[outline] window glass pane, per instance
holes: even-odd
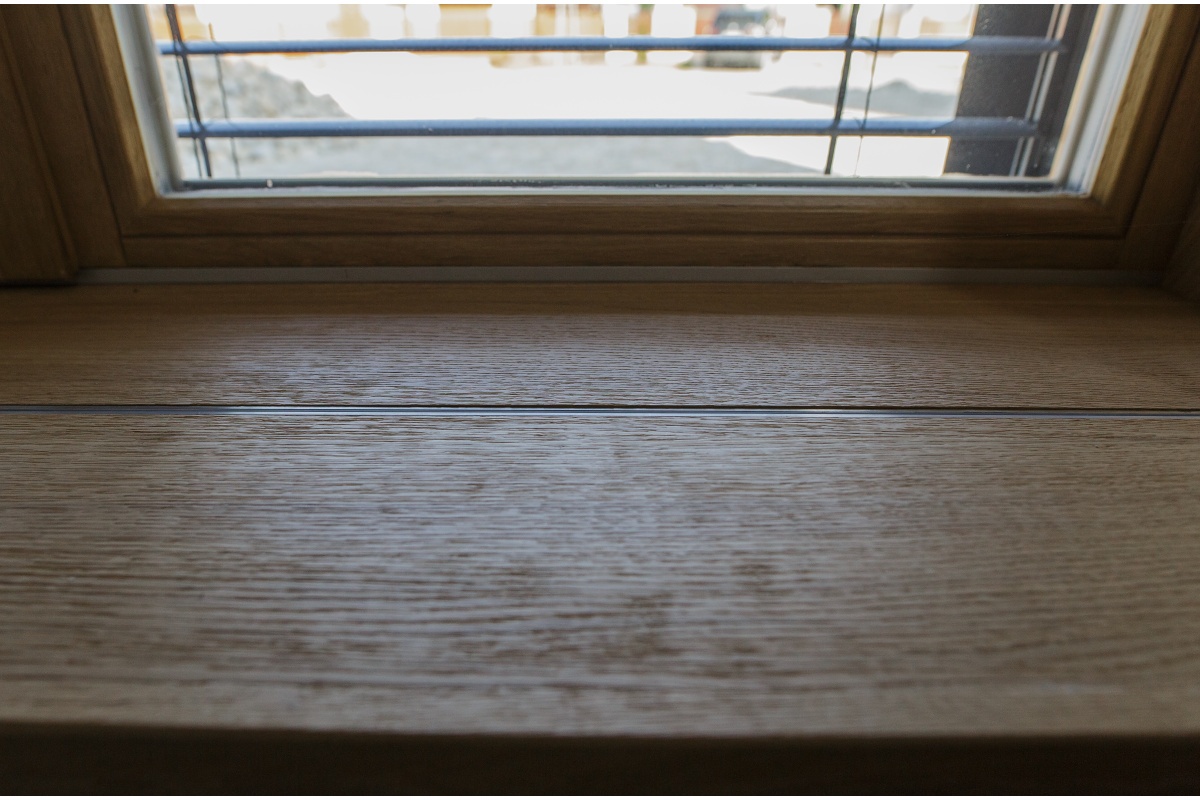
[[[528,5],[200,5],[146,7],[184,180],[213,181],[333,183],[398,179],[431,184],[497,180],[764,182],[807,184],[838,179],[997,179],[1055,188],[1063,175],[1058,148],[1097,18],[1097,6],[584,4]]]

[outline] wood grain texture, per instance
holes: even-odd
[[[1167,288],[1187,298],[1200,301],[1200,191],[1198,191],[1192,205],[1190,213],[1182,229],[1164,284]]]
[[[47,163],[20,80],[6,17],[0,17],[0,283],[53,283],[68,280],[75,272],[75,258],[65,234],[61,211]]]
[[[433,733],[607,735],[1071,735],[1200,733],[1200,492],[1198,420],[814,420],[713,417],[626,418],[142,417],[8,416],[0,427],[0,714],[5,722],[136,724]]]
[[[334,266],[770,266],[919,267],[950,268],[1109,269],[1118,266],[1119,238],[982,238],[943,236],[921,237],[828,236],[669,234],[564,234],[472,234],[233,236],[126,237],[125,243],[128,265],[153,267]]]
[[[737,190],[655,193],[609,191],[503,192],[485,195],[384,192],[365,196],[361,193],[295,190],[261,193],[208,190],[160,197],[139,210],[126,231],[131,235],[153,237],[206,235],[218,231],[225,235],[294,236],[367,234],[559,234],[563,233],[643,235],[648,234],[797,235],[952,236],[1116,237],[1122,233],[1122,224],[1095,201],[1083,196],[1007,196],[945,190],[931,194],[891,191],[802,194],[791,191]]]
[[[1121,266],[1126,269],[1162,270],[1169,262],[1189,209],[1189,202],[1200,183],[1200,147],[1196,144],[1200,123],[1200,33],[1194,39],[1190,54],[1185,65],[1148,173],[1122,246]]]
[[[1150,6],[1138,51],[1131,65],[1097,173],[1091,196],[1122,221],[1130,220],[1143,191],[1160,138],[1169,132],[1164,129],[1176,100],[1181,76],[1200,29],[1200,9],[1186,5],[1155,4]],[[1197,102],[1195,96],[1185,95],[1178,100],[1189,104]],[[1169,177],[1165,182],[1169,186],[1172,181]]]
[[[14,62],[20,65],[19,75],[40,142],[45,153],[76,260],[83,267],[124,266],[120,237],[75,68],[72,52],[64,33],[58,7],[45,5],[4,5],[0,10],[0,18],[7,29]]]
[[[1045,287],[800,285],[406,285],[310,286],[81,287],[61,290],[12,290],[0,296],[0,403],[403,404],[565,404],[1155,408],[1200,408],[1200,316],[1195,307],[1158,290]]]
[[[136,103],[131,90],[111,9],[108,5],[89,4],[85,5],[62,5],[58,9],[70,54],[76,66],[79,92],[85,101],[93,139],[118,225],[124,231],[136,211],[158,198],[161,181],[155,167],[150,164],[138,119]]]

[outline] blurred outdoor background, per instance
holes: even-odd
[[[843,68],[843,53],[626,53],[506,53],[450,54],[374,53],[189,57],[203,119],[349,118],[362,119],[516,119],[669,118],[832,119]],[[739,136],[719,137],[441,137],[212,140],[209,144],[213,178],[371,178],[437,176],[458,178],[806,176],[824,172],[830,140],[819,136]],[[473,36],[687,36],[695,34],[808,37],[844,36],[849,23],[850,5],[477,4],[337,5],[245,5],[176,5],[184,39],[222,41]],[[855,53],[851,58],[843,117],[954,117],[967,55],[960,53]],[[924,137],[861,138],[838,137],[832,163],[833,175],[872,177],[937,177],[943,173],[949,139]],[[862,5],[856,22],[859,37],[968,36],[973,31],[976,5]],[[173,55],[160,58],[162,80],[174,120],[187,120],[179,64]],[[204,175],[194,144],[180,140],[179,153],[186,178]],[[155,40],[171,39],[163,5],[148,9]]]

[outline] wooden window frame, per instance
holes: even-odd
[[[797,193],[679,192],[648,193],[562,192],[420,195],[377,190],[360,194],[273,191],[270,195],[211,192],[161,194],[146,156],[110,6],[6,6],[0,9],[0,72],[9,69],[31,143],[42,166],[51,213],[40,214],[41,225],[61,242],[61,254],[0,271],[0,281],[69,281],[81,267],[352,266],[773,266],[1079,269],[1164,272],[1200,177],[1200,149],[1193,144],[1200,125],[1200,8],[1153,5],[1090,196],[994,195],[936,191],[921,195],[855,190]]]

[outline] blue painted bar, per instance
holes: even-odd
[[[715,136],[760,135],[945,136],[966,139],[1014,139],[1038,135],[1036,125],[1023,119],[1011,118],[966,118],[952,119],[883,118],[864,121],[843,119],[835,125],[832,120],[792,119],[625,119],[405,120],[338,120],[307,119],[234,121],[220,120],[206,121],[202,128],[189,121],[175,122],[177,136],[194,139],[357,137],[475,136]]]
[[[157,43],[159,53],[165,55],[228,55],[386,52],[437,53],[501,52],[705,51],[711,52],[788,51],[945,52],[986,53],[992,55],[1032,55],[1064,51],[1064,45],[1058,40],[1035,37],[976,37],[888,38],[858,37],[849,42],[843,37],[800,38],[701,35],[690,37],[520,37],[516,38],[454,37],[435,39],[340,39],[317,40],[215,41],[194,40],[181,43],[162,41]]]

